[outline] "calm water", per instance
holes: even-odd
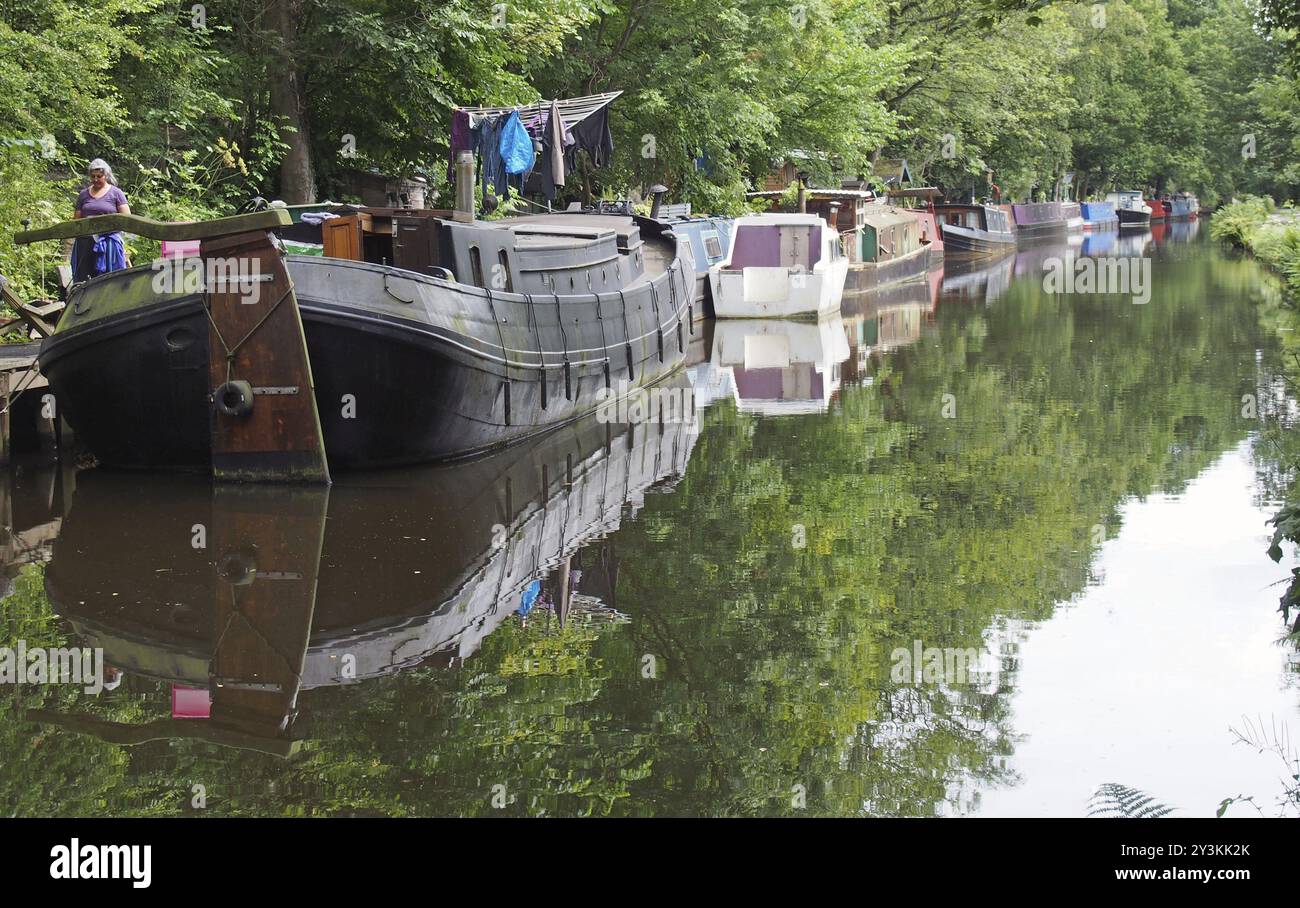
[[[1,645],[102,647],[114,688],[92,696],[76,685],[0,686],[0,808],[8,814],[429,815],[1082,815],[1102,782],[1142,788],[1184,815],[1212,815],[1222,798],[1250,793],[1267,809],[1281,790],[1277,760],[1233,741],[1244,715],[1300,731],[1300,678],[1274,607],[1289,566],[1268,560],[1266,522],[1287,482],[1271,417],[1288,418],[1275,290],[1255,264],[1226,256],[1186,227],[1088,245],[1084,252],[1152,257],[1151,298],[1043,292],[1043,266],[1067,247],[1040,247],[978,269],[958,266],[874,296],[846,299],[843,318],[819,324],[721,323],[699,333],[691,367],[664,390],[695,393],[694,418],[633,425],[589,420],[472,465],[345,478],[327,491],[221,488],[184,480],[20,469],[5,491],[7,597],[0,604]],[[947,648],[974,656],[964,671],[935,678],[898,669],[900,654]]]

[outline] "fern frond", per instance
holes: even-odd
[[[1107,783],[1100,786],[1090,799],[1088,817],[1109,817],[1155,819],[1167,816],[1175,809],[1157,801],[1145,792],[1116,783]]]

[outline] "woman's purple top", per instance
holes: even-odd
[[[76,201],[76,210],[80,212],[83,217],[89,217],[117,213],[118,207],[127,204],[127,198],[119,187],[110,184],[107,192],[98,198],[92,197],[89,187],[82,189]]]

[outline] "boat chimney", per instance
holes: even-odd
[[[649,217],[652,219],[657,219],[659,215],[662,199],[669,189],[661,184],[656,184],[650,187],[648,191],[652,198],[652,203]]]
[[[455,191],[455,208],[452,216],[455,221],[469,223],[473,222],[475,213],[474,195],[475,181],[475,170],[473,153],[469,151],[460,151],[457,156],[455,171],[456,186]]]
[[[799,213],[807,213],[806,182],[808,176],[807,172],[801,171],[797,173],[798,188],[797,193],[797,208]]]

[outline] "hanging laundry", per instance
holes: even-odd
[[[551,106],[547,129],[547,141],[550,147],[549,165],[551,172],[551,181],[555,187],[561,187],[565,185],[566,172],[563,157],[565,144],[563,122],[557,100],[553,100]]]
[[[500,131],[499,150],[506,173],[514,175],[527,174],[533,167],[535,153],[532,139],[522,124],[518,112],[510,112],[502,123]]]
[[[473,128],[474,141],[473,148],[480,158],[479,171],[482,178],[483,189],[485,196],[489,185],[493,187],[495,193],[501,200],[509,196],[508,176],[501,152],[501,127],[505,117],[481,117]]]
[[[597,168],[607,166],[613,155],[613,140],[609,122],[609,107],[602,107],[572,127],[572,134],[576,147],[586,151]]]
[[[457,109],[452,112],[452,117],[450,141],[450,157],[448,171],[448,181],[452,180],[454,176],[454,168],[458,152],[472,150],[472,137],[471,118],[468,111]]]

